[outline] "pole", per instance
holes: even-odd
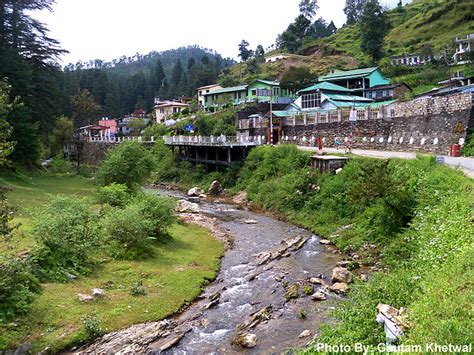
[[[273,121],[272,106],[273,92],[273,88],[274,87],[270,86],[270,122],[270,144],[273,145]]]

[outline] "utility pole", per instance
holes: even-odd
[[[273,145],[273,118],[272,107],[273,91],[273,87],[271,87],[270,92],[270,144]]]

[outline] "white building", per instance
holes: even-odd
[[[166,120],[167,119],[174,114],[182,112],[184,109],[189,107],[189,105],[184,103],[171,101],[167,101],[165,102],[161,102],[155,105],[155,109],[156,121],[159,124],[163,124]]]
[[[204,86],[196,89],[197,92],[198,104],[202,107],[206,106],[205,105],[205,99],[204,95],[205,95],[213,91],[222,89],[222,86],[221,86],[217,84],[214,84],[210,85]]]
[[[456,37],[455,44],[456,42],[456,52],[453,57],[454,64],[459,65],[466,64],[470,62],[469,55],[474,48],[474,34],[469,34],[465,37],[461,38]]]

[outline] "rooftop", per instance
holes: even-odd
[[[187,107],[190,105],[179,102],[168,102],[164,103],[161,103],[156,105],[155,108],[160,108],[173,106],[178,107]]]
[[[208,85],[200,87],[194,90],[198,91],[196,90],[201,90],[210,88],[218,86],[221,86],[218,84],[210,84],[212,85]]]
[[[374,100],[366,98],[360,96],[352,95],[338,94],[334,94],[326,93],[325,95],[331,99],[339,101],[361,102],[371,102]]]
[[[368,67],[370,68],[365,68],[346,71],[337,71],[333,73],[323,76],[322,75],[318,80],[323,81],[341,79],[354,78],[361,77],[365,77],[369,75],[379,68],[377,67]]]
[[[215,90],[211,92],[204,94],[204,96],[226,93],[233,92],[243,91],[247,89],[248,85],[241,85],[239,86],[229,87],[221,89]]]
[[[352,92],[352,90],[344,87],[327,82],[322,82],[311,86],[298,91],[298,93],[310,92],[311,91],[320,90],[335,91]]]

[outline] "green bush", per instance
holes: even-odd
[[[103,221],[104,231],[110,243],[111,251],[114,257],[124,259],[139,259],[150,255],[153,238],[151,235],[152,225],[152,221],[143,218],[139,207],[135,204],[131,204],[122,209],[115,208],[108,212]]]
[[[86,341],[91,341],[103,335],[105,333],[104,332],[101,325],[101,320],[97,316],[91,315],[86,315],[81,317],[81,319],[83,326],[84,331],[86,335]]]
[[[142,197],[134,204],[140,212],[141,218],[150,221],[151,228],[149,232],[149,235],[154,238],[159,238],[166,235],[169,227],[177,221],[174,212],[175,204],[173,200],[153,195],[146,195]]]
[[[146,291],[144,287],[143,286],[143,281],[139,281],[134,283],[133,283],[130,289],[130,294],[133,296],[141,296],[146,295]]]
[[[114,149],[108,152],[106,158],[102,163],[97,174],[97,180],[100,186],[105,186],[114,183],[125,184],[131,192],[136,190],[148,179],[155,165],[155,161],[150,151],[144,147],[140,142],[126,142],[120,144]]]
[[[130,193],[126,185],[122,184],[113,183],[106,186],[99,187],[97,194],[99,203],[103,204],[107,204],[114,207],[122,207],[126,205],[130,201],[131,197]]]
[[[47,167],[49,172],[53,173],[54,174],[70,174],[72,173],[74,168],[73,164],[69,161],[65,160],[62,156],[58,155],[58,156],[54,157]]]
[[[114,208],[107,213],[103,222],[106,235],[109,239],[112,245],[112,251],[115,257],[129,259],[137,259],[151,255],[153,242],[161,237],[165,236],[169,226],[176,220],[173,211],[173,204],[170,199],[162,198],[155,196],[145,196],[136,200],[122,209]]]
[[[56,280],[67,280],[65,272],[70,271],[78,273],[86,273],[90,271],[90,266],[94,265],[93,254],[96,246],[100,244],[98,220],[98,215],[89,209],[89,205],[83,200],[70,197],[56,197],[35,215],[33,231],[40,244],[39,248],[35,256],[40,267],[37,272],[44,278]]]
[[[169,133],[167,127],[163,125],[154,124],[147,127],[143,130],[143,138],[147,141],[149,141],[153,136],[156,142],[161,141],[161,137],[166,135]]]
[[[0,321],[4,322],[20,315],[28,313],[35,294],[39,293],[41,289],[38,279],[32,273],[30,264],[23,260],[2,258],[0,260]]]

